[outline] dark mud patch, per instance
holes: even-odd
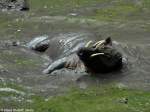
[[[29,4],[28,0],[1,0],[0,3],[0,10],[4,11],[8,11],[13,10],[11,11],[16,10],[21,11],[25,11],[29,10]]]

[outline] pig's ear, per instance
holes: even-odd
[[[112,45],[112,41],[111,37],[109,37],[105,39],[105,45]]]

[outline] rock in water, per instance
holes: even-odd
[[[49,46],[49,42],[50,40],[49,41],[48,36],[39,36],[41,37],[37,37],[30,41],[27,45],[27,47],[31,49],[36,51],[43,52],[47,50]]]

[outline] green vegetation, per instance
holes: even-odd
[[[24,87],[20,85],[16,84],[12,82],[8,82],[2,83],[1,81],[0,86],[0,88],[10,88],[21,91],[26,91]]]
[[[135,90],[121,89],[114,87],[112,87],[108,86],[110,87],[105,87],[92,89],[84,90],[73,90],[68,94],[63,96],[59,96],[51,98],[47,99],[49,100],[44,100],[43,98],[35,97],[34,100],[35,103],[34,108],[36,112],[80,112],[149,112],[150,108],[150,92],[137,91]]]
[[[31,3],[31,11],[36,12],[38,12],[38,14],[46,14],[54,16],[61,15],[65,15],[69,13],[78,11],[79,9],[81,10],[87,7],[92,7],[94,6],[98,8],[93,9],[93,14],[90,16],[89,16],[85,14],[89,12],[86,12],[86,10],[84,16],[80,15],[78,17],[92,18],[94,19],[106,21],[116,21],[120,20],[121,21],[125,20],[140,19],[146,18],[141,16],[144,14],[146,15],[148,12],[149,14],[150,4],[149,0],[136,1],[132,1],[128,0],[127,1],[123,0],[70,0],[49,0],[43,0],[42,2],[39,0],[32,0]],[[148,19],[150,17],[147,15],[146,19]]]
[[[115,86],[107,85],[108,86],[103,86],[94,88],[94,87],[86,89],[75,89],[70,90],[67,94],[59,96],[55,96],[47,98],[40,96],[35,95],[29,96],[25,96],[19,95],[15,93],[5,92],[0,92],[2,93],[0,96],[2,99],[0,101],[0,107],[15,107],[16,109],[23,108],[28,109],[32,109],[37,112],[88,112],[137,112],[149,112],[150,108],[150,92],[143,91],[137,90],[132,90],[125,88],[119,88]],[[5,97],[9,98],[9,103],[3,99]],[[17,98],[16,100],[11,98],[15,98],[13,97]],[[26,91],[24,89],[24,91],[26,95]],[[19,90],[21,89],[17,89],[15,90]]]
[[[143,7],[149,9],[150,7],[150,1],[148,0],[143,0]]]
[[[96,19],[101,20],[110,20],[108,21],[116,20],[114,21],[118,20],[116,21],[121,20],[127,20],[133,18],[133,19],[137,19],[137,15],[140,16],[138,15],[142,13],[142,7],[139,6],[132,3],[125,3],[119,2],[121,3],[117,3],[113,6],[108,7],[101,9],[97,10],[97,12],[95,16]]]
[[[42,0],[42,3],[41,0],[32,0],[30,1],[31,7],[31,11],[36,12],[38,12],[40,14],[44,14],[46,13],[52,15],[65,14],[67,12],[73,11],[75,9],[88,6],[94,5],[98,3],[103,3],[107,1],[110,1],[108,0]]]
[[[39,34],[43,33],[43,34],[48,32],[48,28],[53,25],[47,25],[50,23],[46,23],[44,20],[36,22],[31,19],[32,17],[36,17],[45,16],[51,17],[60,16],[57,18],[65,17],[66,19],[66,24],[68,20],[69,21],[77,19],[78,20],[85,20],[85,21],[89,19],[92,20],[99,22],[103,21],[108,22],[120,22],[139,21],[137,20],[144,21],[149,21],[150,15],[150,1],[148,0],[141,0],[137,1],[129,0],[41,0],[30,0],[30,6],[31,10],[28,12],[23,13],[15,12],[8,14],[4,12],[5,13],[0,13],[1,14],[0,19],[0,38],[4,38],[6,39],[11,37],[12,38],[19,39],[19,37],[25,37],[24,33],[27,36],[33,35],[39,33]],[[70,13],[77,13],[77,15],[75,16],[71,16]],[[22,30],[20,31],[22,32],[17,32],[18,29]],[[6,36],[6,32],[8,36]],[[11,36],[13,33],[13,37]],[[50,28],[49,31],[51,30]]]
[[[0,109],[7,108],[5,109],[9,109],[10,107],[10,109],[15,108],[13,109],[18,108],[18,109],[23,108],[29,108],[30,104],[29,101],[27,104],[27,100],[28,101],[30,97],[29,98],[27,90],[23,87],[24,86],[18,85],[12,82],[8,82],[2,83],[0,81]]]

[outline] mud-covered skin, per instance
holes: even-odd
[[[83,70],[84,68],[84,71],[98,73],[108,73],[113,71],[118,70],[122,68],[122,55],[117,50],[113,48],[111,38],[107,38],[106,40],[99,41],[99,42],[91,46],[88,45],[79,49],[77,52],[67,57],[62,58],[55,61],[46,69],[42,72],[49,74],[56,70],[58,70],[64,68],[74,69],[79,68]]]
[[[110,37],[109,37],[104,40],[99,41],[94,44],[95,45],[90,46],[90,44],[89,43],[88,47],[82,48],[79,49],[77,53],[77,54],[87,69],[87,71],[97,73],[108,73],[113,71],[118,70],[122,68],[122,54],[115,49],[112,44],[113,43]]]
[[[99,49],[95,50],[95,48],[81,48],[77,53],[80,59],[83,63],[87,69],[87,71],[97,73],[107,73],[120,69],[122,66],[122,56],[119,52],[112,48],[108,47],[106,47]],[[105,53],[103,54],[92,57],[91,56],[92,54],[96,54],[97,53]]]
[[[75,69],[79,68],[81,72],[82,71],[85,70],[85,67],[82,62],[77,55],[78,54],[73,53],[75,54],[71,54],[70,56],[59,59],[55,61],[51,64],[48,66],[48,68],[43,71],[43,73],[48,74],[52,73],[53,71],[65,68],[74,70]]]

